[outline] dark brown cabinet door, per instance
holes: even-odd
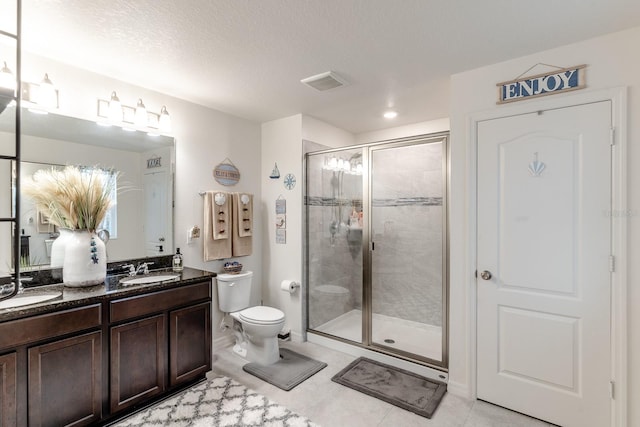
[[[0,356],[0,426],[12,426],[16,425],[16,377],[17,373],[16,368],[16,353],[12,353]]]
[[[170,324],[169,328],[170,338],[169,342],[170,354],[170,385],[172,386],[195,379],[210,370],[211,362],[211,322],[210,303],[208,302],[170,312]]]
[[[165,319],[164,315],[160,315],[120,325],[111,328],[111,347],[110,400],[111,412],[114,413],[161,393],[165,390],[166,356]]]
[[[30,426],[82,426],[100,420],[102,407],[101,378],[101,333],[99,331],[56,341],[28,349],[28,408]]]

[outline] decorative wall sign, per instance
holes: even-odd
[[[226,186],[230,186],[234,185],[238,183],[240,179],[240,173],[236,166],[227,158],[224,161],[216,166],[213,171],[213,175],[216,181],[222,185]]]
[[[275,228],[276,244],[286,244],[286,200],[280,195],[276,200],[275,207],[276,219],[275,224]]]
[[[284,178],[284,185],[286,189],[291,190],[295,187],[296,181],[296,179],[294,175],[289,173]]]
[[[586,87],[584,74],[586,65],[579,65],[573,67],[565,68],[555,67],[560,69],[551,72],[525,77],[519,77],[514,80],[498,83],[498,99],[497,104],[511,102],[564,92],[581,89]]]
[[[148,159],[147,160],[147,169],[161,167],[161,157],[159,156],[155,156]]]

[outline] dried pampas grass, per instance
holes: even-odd
[[[62,171],[54,168],[40,170],[35,173],[32,179],[28,179],[23,185],[22,192],[33,200],[40,211],[49,218],[50,223],[62,228],[94,231],[104,218],[111,205],[112,181],[105,179],[103,170],[96,168],[82,168],[75,166],[66,166]]]

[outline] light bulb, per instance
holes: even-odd
[[[13,95],[15,95],[16,85],[16,81],[14,76],[12,72],[8,67],[6,62],[4,62],[4,66],[0,70],[0,88],[4,88],[13,91]]]
[[[46,72],[44,78],[39,87],[38,92],[38,96],[37,101],[38,105],[48,109],[53,109],[58,107],[58,102],[57,95],[55,87]]]
[[[167,106],[162,106],[160,113],[159,124],[159,130],[163,133],[171,133],[172,126],[171,125],[171,119],[166,107]]]
[[[396,117],[397,117],[398,113],[396,111],[390,110],[388,111],[387,111],[383,114],[384,118],[388,119],[392,119]]]
[[[142,99],[139,99],[135,111],[135,117],[134,122],[136,126],[141,127],[147,127],[148,124],[147,111]]]
[[[123,113],[122,106],[118,97],[117,96],[115,91],[113,91],[109,103],[109,121],[113,123],[121,123],[123,119]]]

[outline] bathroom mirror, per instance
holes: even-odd
[[[117,201],[107,252],[108,262],[134,258],[173,254],[173,184],[174,138],[163,136],[153,136],[137,131],[126,131],[116,126],[106,127],[90,121],[53,114],[39,114],[23,108],[21,124],[21,182],[32,176],[36,170],[67,165],[77,165],[116,170],[120,174],[117,181]],[[50,261],[48,249],[57,235],[57,230],[48,224],[27,198],[22,198],[19,227],[21,243],[21,270],[47,268]],[[10,271],[12,264],[11,236],[0,236],[0,273]],[[5,151],[13,142],[13,134],[9,118],[4,113],[0,117],[0,152]],[[12,206],[12,198],[21,196],[15,194],[15,188],[6,188],[0,191],[0,205],[4,208]],[[8,177],[4,182],[14,182],[15,165],[3,165],[0,172]]]

